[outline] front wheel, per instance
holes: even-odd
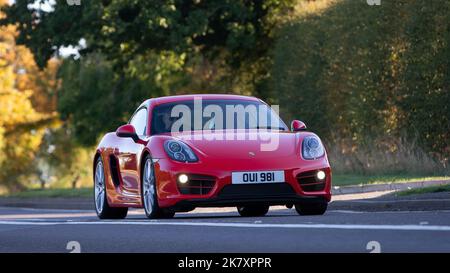
[[[97,215],[100,219],[122,219],[127,216],[128,208],[126,207],[110,207],[107,200],[107,195],[105,177],[104,168],[103,163],[101,157],[99,157],[96,162],[94,182],[94,197],[95,207]]]
[[[322,202],[318,203],[308,203],[296,204],[295,207],[296,210],[299,215],[322,215],[326,212],[328,204],[327,202]]]
[[[159,207],[157,197],[157,191],[156,182],[153,163],[151,158],[148,154],[144,160],[144,167],[142,171],[141,195],[145,213],[149,219],[162,218],[170,218],[174,217],[175,213]]]
[[[237,209],[239,214],[244,217],[254,217],[263,216],[267,214],[269,210],[269,206],[267,205],[252,205],[250,206],[238,206]]]

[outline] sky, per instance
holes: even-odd
[[[64,57],[75,56],[75,58],[79,58],[79,50],[86,47],[86,41],[85,39],[81,39],[78,44],[79,45],[72,45],[65,47],[60,47],[58,51],[59,56]],[[29,4],[28,7],[30,9],[40,9],[45,12],[51,12],[54,10],[52,6],[56,4],[56,0],[47,0],[42,3],[41,4],[39,0],[36,0],[33,4]],[[14,4],[16,0],[9,0],[9,4]]]

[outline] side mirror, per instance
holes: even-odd
[[[139,138],[133,125],[129,124],[128,124],[120,126],[116,131],[116,135],[119,137],[124,138],[131,138],[134,140],[132,141],[138,142],[139,140]]]
[[[298,131],[306,130],[307,127],[306,126],[302,121],[298,120],[293,120],[291,123],[291,131],[295,132]]]

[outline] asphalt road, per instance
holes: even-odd
[[[233,209],[199,210],[190,213],[178,214],[174,219],[164,220],[147,220],[141,210],[132,210],[126,220],[102,221],[97,219],[92,211],[29,209],[0,207],[0,252],[69,252],[74,249],[83,252],[241,252],[369,252],[374,249],[383,252],[450,252],[450,211],[357,212],[353,211],[329,210],[324,216],[298,216],[295,210],[290,210],[279,207],[272,208],[267,217],[241,218]]]

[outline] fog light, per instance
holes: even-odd
[[[318,171],[317,173],[317,177],[320,181],[321,180],[325,179],[326,175],[324,171]]]
[[[186,174],[182,174],[178,176],[178,181],[183,184],[188,182],[188,176]]]

